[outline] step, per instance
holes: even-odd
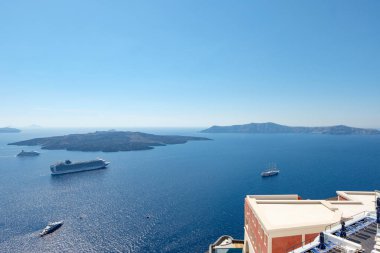
[[[345,238],[348,240],[358,244],[361,244],[361,242],[352,238]]]

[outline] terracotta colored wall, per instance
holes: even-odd
[[[295,236],[290,236],[273,238],[272,241],[272,253],[283,253],[288,252],[287,250],[291,247],[299,243],[300,245],[302,241],[302,235],[297,235]]]
[[[319,236],[319,233],[314,233],[312,234],[306,234],[305,237],[306,244],[311,242],[312,241],[318,236]]]
[[[341,201],[346,201],[348,200],[343,197],[339,196],[338,195],[338,200]]]
[[[268,251],[268,239],[264,232],[264,231],[255,215],[250,207],[247,198],[245,201],[245,227],[247,231],[248,236],[253,246],[256,253],[267,253]]]

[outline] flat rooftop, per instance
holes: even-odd
[[[342,218],[344,219],[348,219],[356,215],[362,214],[367,211],[369,211],[366,205],[362,205],[364,204],[362,202],[354,201],[328,201],[332,207],[338,209],[342,214]]]
[[[304,230],[309,228],[315,230],[324,231],[327,226],[335,223],[339,224],[342,219],[351,219],[355,216],[362,215],[366,212],[370,212],[375,211],[375,200],[376,196],[375,192],[341,191],[337,191],[337,194],[345,199],[340,201],[332,200],[301,200],[298,195],[248,195],[247,200],[253,211],[263,227],[267,232],[282,231],[289,235],[298,233],[298,230]],[[271,235],[276,237],[276,233]]]
[[[375,192],[361,191],[337,191],[337,195],[342,197],[348,200],[353,201],[358,201],[363,203],[368,211],[375,211],[375,206],[376,194]]]
[[[258,200],[253,197],[249,199],[250,204],[253,208],[258,218],[267,231],[274,230],[281,230],[291,228],[301,228],[318,226],[323,228],[332,223],[338,222],[342,218],[338,209],[331,208],[331,205],[327,201],[321,200]]]

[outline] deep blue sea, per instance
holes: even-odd
[[[145,132],[163,134],[177,134],[210,137],[213,141],[197,141],[184,144],[159,147],[146,151],[118,152],[114,153],[41,150],[37,147],[8,146],[7,143],[37,137],[44,137],[72,133],[83,133],[95,131],[95,129],[35,129],[16,134],[0,134],[0,252],[196,252],[203,253],[220,235],[229,234],[236,238],[243,238],[243,225],[244,197],[248,194],[299,194],[304,198],[327,198],[335,195],[335,190],[372,190],[380,188],[380,136],[346,136],[279,134],[268,135],[254,134],[201,134],[198,129],[138,129]],[[49,166],[57,161],[68,159],[75,160],[91,159],[101,157],[111,162],[109,169],[55,176],[51,176]],[[64,225],[57,231],[40,239],[38,234],[48,221],[65,220]],[[261,178],[260,173],[270,162],[275,162],[281,170],[280,175],[272,178]],[[21,158],[14,156],[23,149],[41,151],[40,157]]]

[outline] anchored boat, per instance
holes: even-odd
[[[36,151],[26,151],[22,150],[19,154],[17,154],[18,157],[31,156],[36,156],[40,155],[40,153]]]
[[[97,159],[88,161],[74,162],[69,161],[71,160],[67,160],[64,162],[60,162],[54,165],[51,165],[50,167],[52,174],[53,175],[71,173],[85,171],[91,170],[102,169],[107,167],[109,163],[102,159]]]
[[[268,177],[278,175],[280,171],[277,167],[276,164],[272,164],[269,168],[261,173],[261,176],[264,177]]]
[[[63,221],[57,221],[59,222],[54,222],[48,223],[48,225],[44,228],[40,234],[41,237],[45,235],[49,234],[53,232],[59,228],[63,225]]]

